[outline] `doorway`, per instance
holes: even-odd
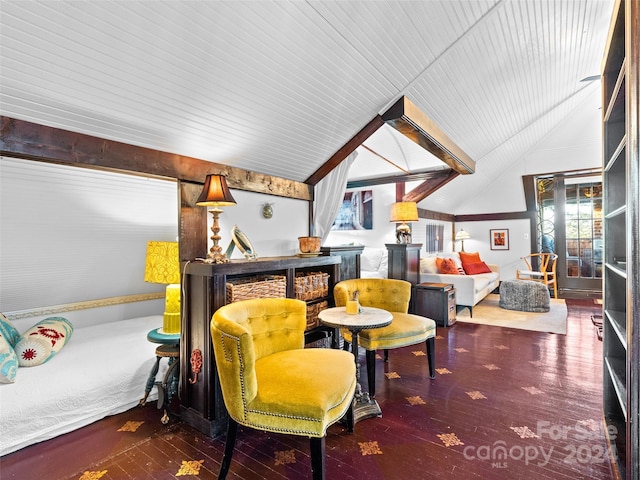
[[[535,177],[537,202],[536,247],[538,252],[555,252],[558,256],[557,271],[558,290],[569,292],[602,293],[603,221],[602,216],[602,187],[601,176],[588,173],[559,174]]]

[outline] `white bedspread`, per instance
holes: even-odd
[[[107,416],[125,411],[137,405],[143,396],[146,382],[154,362],[156,344],[147,341],[146,336],[149,331],[162,325],[162,316],[150,316],[75,329],[71,338],[58,355],[42,365],[31,367],[19,367],[15,384],[0,384],[0,455],[4,455],[29,445],[49,439],[87,425]],[[160,374],[166,369],[166,360],[162,360]],[[158,398],[154,387],[150,400]]]

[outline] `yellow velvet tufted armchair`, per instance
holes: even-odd
[[[384,360],[388,362],[388,350],[424,342],[426,346],[430,378],[435,378],[434,342],[436,331],[436,325],[434,320],[408,313],[409,303],[411,296],[411,283],[401,280],[373,278],[362,278],[340,281],[334,288],[334,298],[336,306],[345,306],[347,301],[353,298],[355,292],[358,292],[358,298],[361,306],[380,308],[393,313],[393,319],[390,325],[382,328],[363,330],[359,335],[359,343],[366,351],[367,376],[370,396],[375,396],[375,350],[384,349],[385,353]],[[347,330],[340,331],[347,342],[351,343],[351,333]]]
[[[225,449],[218,478],[226,478],[233,454],[238,424],[265,431],[310,437],[311,463],[314,480],[325,479],[325,435],[328,427],[346,415],[349,432],[353,430],[353,400],[356,384],[356,371],[352,355],[340,349],[304,348],[304,332],[306,325],[306,303],[300,300],[284,298],[265,298],[241,301],[225,305],[214,313],[210,326],[216,364],[225,405],[230,416]]]

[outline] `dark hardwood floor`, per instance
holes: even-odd
[[[330,427],[326,441],[327,479],[337,479],[513,479],[614,479],[602,426],[602,348],[590,316],[601,311],[601,307],[592,300],[568,299],[568,323],[567,336],[461,323],[448,328],[439,328],[436,342],[437,376],[430,381],[423,349],[415,346],[391,351],[388,365],[379,360],[377,397],[384,416],[360,421],[351,435],[339,425]],[[0,458],[0,479],[117,479],[216,478],[225,438],[209,439],[173,418],[168,425],[162,425],[154,403],[106,419],[71,433]],[[262,433],[240,428],[229,479],[310,479],[307,438]]]

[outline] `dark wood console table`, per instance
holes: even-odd
[[[309,258],[301,258],[296,256],[261,258],[254,260],[233,260],[224,264],[210,264],[197,261],[186,264],[183,282],[185,291],[183,301],[183,313],[181,329],[181,359],[180,414],[183,422],[210,436],[216,436],[226,429],[227,415],[219,384],[210,334],[210,322],[214,312],[226,303],[226,283],[230,280],[260,275],[282,275],[286,277],[286,297],[295,298],[295,278],[298,273],[322,272],[329,274],[329,290],[326,297],[312,300],[308,304],[324,301],[333,306],[333,287],[340,279],[341,256],[328,255]],[[199,374],[193,372],[191,359],[195,357],[196,364],[199,351],[202,365]],[[327,326],[313,328],[326,331]]]
[[[361,270],[361,255],[365,246],[345,245],[340,245],[338,246],[333,246],[321,247],[321,251],[323,255],[334,255],[339,256],[343,259],[340,265],[340,280],[344,280],[356,278],[360,278]]]

